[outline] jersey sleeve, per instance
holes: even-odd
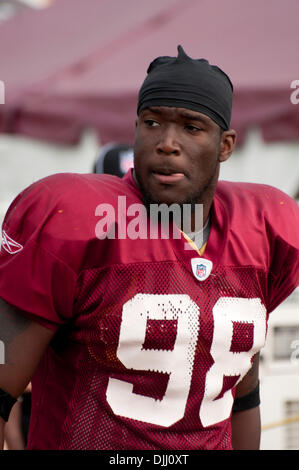
[[[56,196],[54,201],[50,185],[43,182],[33,184],[19,195],[11,204],[4,219],[2,227],[2,240],[0,256],[0,297],[26,315],[47,327],[55,330],[72,316],[73,304],[75,296],[77,275],[74,269],[68,262],[65,247],[66,242],[63,227],[58,217],[64,210],[63,204]]]
[[[271,197],[272,201],[271,208],[266,214],[266,226],[270,243],[270,263],[268,279],[268,311],[271,312],[290,295],[295,288],[299,285],[299,206],[296,201],[279,191],[275,191]]]

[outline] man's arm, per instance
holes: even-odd
[[[0,340],[4,346],[4,357],[1,358],[0,367],[0,389],[10,394],[12,397],[17,398],[21,395],[30,381],[39,362],[47,347],[55,333],[51,330],[23,316],[0,298]],[[4,428],[5,421],[0,416],[0,449],[3,448]]]
[[[234,450],[258,450],[260,445],[261,428],[260,413],[260,409],[258,405],[242,411],[236,411],[232,413],[231,423],[232,431],[232,445]],[[259,379],[259,353],[254,358],[251,369],[239,384],[237,385],[235,399],[237,398],[244,397],[256,389]]]

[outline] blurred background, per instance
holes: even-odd
[[[0,0],[0,224],[12,199],[24,188],[41,177],[58,172],[125,172],[132,164],[132,147],[135,127],[137,94],[151,59],[161,55],[176,56],[179,43],[191,57],[204,58],[221,67],[230,76],[235,88],[232,127],[238,131],[238,146],[232,157],[222,166],[221,179],[271,184],[299,200],[299,64],[298,58],[299,30],[298,26],[299,0],[227,0],[223,2],[215,0],[64,0]],[[263,349],[261,371],[262,449],[299,449],[299,289],[271,315],[267,346]]]

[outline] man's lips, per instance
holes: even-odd
[[[163,184],[172,184],[176,183],[180,181],[185,177],[184,173],[178,172],[166,172],[162,171],[153,171],[153,175],[155,179],[159,182]]]

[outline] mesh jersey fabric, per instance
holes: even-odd
[[[12,203],[3,223],[3,233],[22,248],[10,253],[3,244],[0,255],[0,296],[28,316],[56,331],[54,339],[44,356],[32,380],[32,411],[28,444],[28,449],[106,449],[110,450],[155,449],[189,450],[194,449],[231,449],[230,417],[235,385],[248,372],[253,357],[263,346],[266,334],[268,314],[298,286],[298,206],[288,196],[268,186],[220,182],[214,201],[211,216],[211,230],[204,257],[213,262],[212,272],[205,281],[198,281],[191,270],[191,260],[199,256],[194,250],[187,250],[183,238],[144,240],[98,238],[99,205],[109,203],[114,210],[119,231],[121,223],[118,195],[125,196],[127,206],[141,202],[139,192],[130,173],[122,179],[106,175],[57,175],[46,178],[28,188]]]

